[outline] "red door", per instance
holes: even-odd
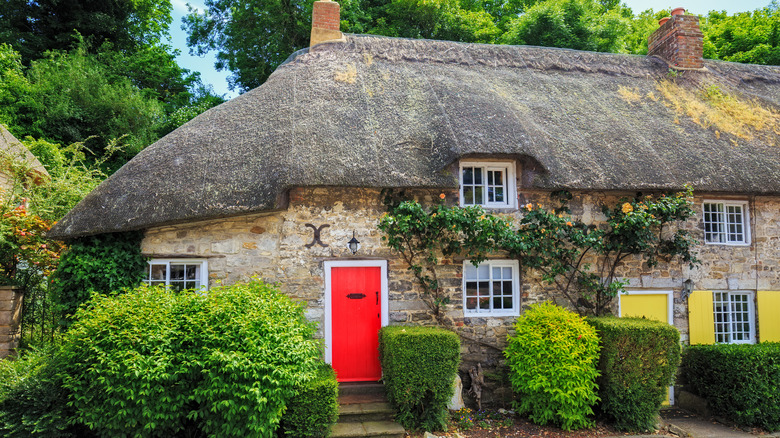
[[[381,326],[381,295],[381,267],[331,267],[332,332],[332,363],[339,382],[360,381],[375,381],[381,379],[381,370],[378,352],[378,332]]]

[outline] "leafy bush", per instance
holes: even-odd
[[[59,367],[58,361],[59,356],[51,351],[26,350],[16,360],[0,360],[0,436],[11,438],[44,437],[70,437],[68,421],[72,413],[67,407],[67,393],[63,391],[56,373]]]
[[[51,287],[54,302],[67,324],[80,306],[88,301],[93,294],[110,294],[125,288],[133,288],[139,285],[148,266],[141,252],[142,232],[127,232],[98,235],[86,237],[73,241],[68,250],[63,253],[58,267],[53,276]]]
[[[626,318],[602,317],[586,319],[590,324],[595,327],[601,340],[601,353],[599,363],[600,376],[597,380],[600,400],[599,409],[619,430],[645,430],[653,428],[659,409],[667,394],[667,388],[671,385],[680,360],[679,331],[666,323],[640,318]]]
[[[142,286],[126,293],[110,297],[96,296],[88,307],[78,310],[75,322],[64,338],[63,352],[64,372],[63,385],[70,393],[77,420],[102,436],[115,437],[173,436],[181,432],[214,436],[239,436],[272,437],[287,403],[295,393],[296,388],[314,377],[321,350],[321,342],[312,339],[315,327],[305,320],[303,308],[260,281],[213,288],[207,292],[186,291],[175,293],[169,290]]]
[[[442,329],[430,327],[411,327],[393,326],[380,329],[380,356],[388,399],[398,412],[396,419],[407,429],[441,430],[446,424],[448,417],[447,404],[453,394],[453,383],[460,361],[460,341],[455,333]]]
[[[594,422],[587,417],[593,414],[592,406],[598,401],[595,381],[598,375],[596,367],[599,355],[599,344],[595,329],[586,323],[583,318],[561,307],[546,302],[530,307],[515,323],[515,336],[510,336],[505,353],[510,370],[510,379],[513,389],[519,396],[519,401],[514,402],[515,409],[521,414],[527,414],[532,421],[542,425],[552,422],[566,431],[591,426]]]
[[[315,378],[303,384],[296,389],[296,394],[287,405],[287,410],[282,417],[280,429],[284,435],[295,437],[310,437],[319,438],[329,436],[331,427],[338,420],[338,384],[334,370],[329,364],[321,363]]]
[[[706,400],[713,413],[729,419],[742,426],[759,427],[769,430],[780,430],[780,343],[762,343],[755,345],[731,345],[727,344],[690,346],[684,350],[681,367],[681,376],[687,387]]]

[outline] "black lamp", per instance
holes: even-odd
[[[350,251],[351,251],[353,255],[357,253],[360,248],[360,242],[356,239],[355,235],[355,231],[353,229],[353,235],[352,239],[348,242],[347,246]]]

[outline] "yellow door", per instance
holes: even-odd
[[[619,301],[620,317],[643,317],[671,324],[672,312],[672,296],[671,292],[630,292],[620,295]],[[667,393],[667,399],[662,405],[669,405],[672,399],[671,386]]]

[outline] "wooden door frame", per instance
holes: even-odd
[[[332,326],[331,269],[335,267],[379,267],[380,271],[381,327],[387,326],[389,322],[388,295],[388,264],[387,260],[339,260],[335,261],[324,261],[324,270],[325,292],[324,296],[325,350],[325,361],[332,365]]]

